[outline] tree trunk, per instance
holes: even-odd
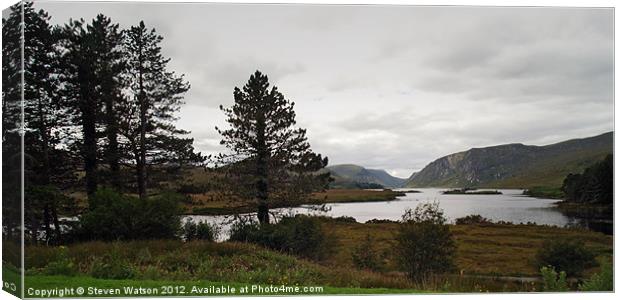
[[[50,244],[49,243],[52,238],[52,232],[50,222],[51,224],[50,211],[50,207],[49,203],[44,205],[43,215],[45,232],[45,236],[46,244]]]
[[[54,203],[56,204],[52,206],[50,211],[53,223],[56,236],[56,244],[61,244],[62,242],[62,235],[61,231],[60,224],[56,207],[57,203]]]
[[[269,211],[268,200],[269,196],[268,189],[268,153],[265,138],[265,118],[260,116],[257,120],[257,150],[256,173],[257,177],[256,188],[256,195],[258,202],[258,210],[257,214],[260,224],[269,224]]]
[[[140,122],[139,156],[137,168],[138,174],[138,183],[139,197],[143,200],[146,196],[146,135],[148,104],[146,94],[144,88],[144,65],[142,51],[142,45],[140,42],[138,51],[139,53],[139,70],[138,68],[139,76],[139,91],[138,95]]]
[[[114,97],[108,95],[106,102],[106,135],[108,140],[107,159],[108,164],[110,169],[110,183],[116,190],[120,190],[121,187],[119,170],[120,171],[119,163],[118,142],[118,121],[116,117],[116,113],[114,110]]]
[[[91,79],[89,67],[87,66],[88,62],[84,62],[81,63],[78,75],[80,82],[80,102],[81,118],[83,138],[83,149],[84,167],[86,183],[86,191],[89,196],[93,195],[97,189],[98,180],[97,175],[97,141],[96,130],[97,104],[92,98],[91,87]]]

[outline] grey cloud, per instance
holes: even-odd
[[[38,2],[38,6],[49,11],[56,23],[64,23],[69,17],[91,19],[101,11],[126,28],[142,19],[164,36],[163,53],[172,58],[171,68],[186,75],[192,86],[185,99],[187,104],[180,112],[179,126],[192,131],[198,149],[210,153],[222,152],[215,126],[224,126],[224,116],[216,107],[221,104],[231,105],[233,87],[243,85],[254,70],[263,70],[288,98],[295,101],[299,126],[305,127],[314,150],[328,156],[331,164],[354,163],[374,168],[383,168],[405,178],[439,156],[471,148],[506,143],[546,144],[572,138],[594,135],[613,129],[613,10],[584,8],[421,6],[357,6],[133,3],[87,2]]]

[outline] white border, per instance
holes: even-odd
[[[131,0],[135,2],[201,2],[224,3],[281,3],[304,4],[371,4],[420,5],[465,5],[488,6],[549,6],[564,7],[568,6],[579,7],[611,7],[615,10],[617,2],[609,0],[524,0],[459,0],[389,0],[385,1],[373,0],[284,0],[242,0],[238,1],[224,0],[213,0],[207,1],[187,0],[183,1],[175,0]],[[555,294],[551,293],[537,294],[533,293],[509,294],[481,294],[415,295],[416,298],[429,299],[478,299],[482,298],[521,299],[526,296],[530,299],[581,299],[585,298],[608,299],[615,299],[615,295],[611,293],[581,293],[571,293]],[[311,299],[328,299],[334,297],[340,297],[348,299],[380,299],[384,298],[397,299],[411,299],[411,295],[383,295],[379,296],[311,296]],[[617,40],[618,24],[614,21],[614,78],[617,78],[617,70],[615,62],[617,51],[615,44]],[[13,0],[0,0],[2,9],[18,2]],[[620,289],[620,280],[614,264],[615,284],[616,291]],[[618,240],[614,237],[614,262],[619,250]],[[99,1],[91,0],[83,0],[82,2],[127,2],[129,1],[113,0]],[[238,299],[241,297],[204,297],[204,299]],[[617,175],[614,181],[614,187],[619,186],[620,180]],[[620,108],[614,104],[614,116],[620,112]],[[283,299],[283,297],[261,297],[261,299]],[[1,291],[0,296],[12,297],[7,292]],[[615,91],[619,84],[614,80],[614,100],[615,98]],[[162,299],[162,297],[152,298],[141,297],[138,299]],[[35,2],[49,2],[54,0],[35,0]],[[618,158],[614,163],[614,170],[617,170]],[[613,221],[617,224],[617,219],[615,215]],[[620,197],[616,194],[614,202]],[[614,124],[614,131],[618,130]]]

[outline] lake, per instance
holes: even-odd
[[[559,201],[555,199],[549,199],[535,198],[522,195],[523,190],[511,189],[499,189],[503,194],[491,195],[445,195],[441,193],[447,189],[422,188],[417,190],[421,193],[409,193],[391,201],[343,203],[328,203],[329,212],[324,212],[317,211],[308,206],[289,208],[272,209],[279,215],[288,214],[302,214],[323,215],[335,217],[344,216],[350,216],[362,223],[372,219],[379,219],[400,220],[406,209],[415,208],[418,204],[428,202],[438,202],[440,207],[444,212],[448,222],[452,223],[458,218],[473,214],[477,214],[494,221],[505,221],[517,224],[532,222],[540,225],[569,226],[576,226],[589,227],[588,224],[577,218],[566,216],[554,207],[553,203]],[[195,221],[205,221],[219,224],[222,228],[222,235],[221,239],[225,239],[228,235],[229,224],[225,221],[232,219],[230,216],[207,216],[196,215],[183,217],[185,221],[191,218]],[[244,216],[252,216],[250,213]]]

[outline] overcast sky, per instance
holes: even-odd
[[[515,142],[542,145],[579,137],[586,137],[613,130],[613,9],[463,7],[271,5],[57,2],[39,2],[37,6],[50,12],[53,23],[64,23],[70,18],[92,19],[97,13],[103,13],[125,27],[137,24],[141,20],[164,36],[163,53],[171,58],[170,69],[185,74],[192,87],[185,97],[186,103],[180,113],[179,127],[191,130],[198,149],[206,153],[222,152],[214,126],[223,126],[224,116],[217,106],[233,104],[232,90],[236,86],[242,86],[256,69],[262,70],[287,98],[295,102],[298,125],[308,129],[308,136],[314,150],[328,156],[331,164],[352,163],[386,170],[396,176],[405,177],[441,156],[471,148]]]

